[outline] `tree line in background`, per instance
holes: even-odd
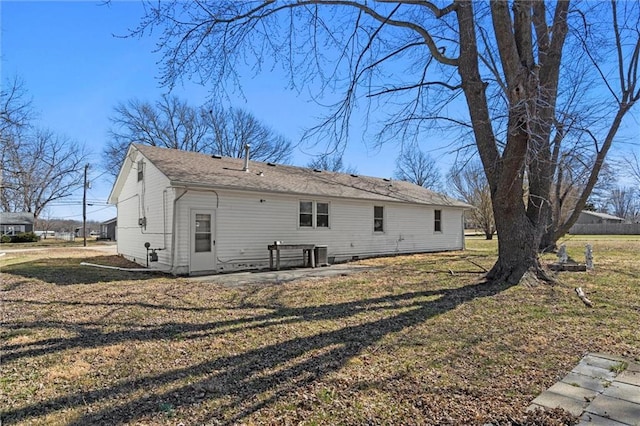
[[[154,102],[135,99],[120,103],[114,109],[110,121],[109,141],[104,151],[105,167],[113,176],[117,175],[130,143],[135,143],[237,158],[244,156],[244,148],[246,144],[251,144],[251,157],[258,161],[286,163],[290,160],[293,150],[293,143],[276,132],[249,112],[240,108],[223,108],[219,106],[193,106],[173,95],[167,94]]]

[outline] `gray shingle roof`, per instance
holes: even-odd
[[[34,214],[26,212],[0,212],[0,224],[7,225],[32,225],[34,222]]]
[[[589,215],[603,219],[611,220],[624,221],[624,218],[622,218],[612,215],[605,213],[590,211],[586,210],[582,210],[581,213]]]
[[[380,201],[471,208],[467,204],[408,182],[379,178],[315,170],[307,168],[252,161],[249,162],[249,171],[243,171],[244,159],[221,157],[215,157],[205,154],[136,144],[132,146],[165,174],[173,185],[186,185],[282,193],[320,197],[334,197]]]

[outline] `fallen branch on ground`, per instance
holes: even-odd
[[[490,272],[489,271],[481,265],[469,259],[464,259],[471,263],[480,268],[486,273]]]
[[[575,290],[578,296],[583,302],[586,306],[591,307],[593,307],[593,303],[587,298],[584,292],[581,287],[576,287]]]

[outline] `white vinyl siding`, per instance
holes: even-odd
[[[158,249],[158,262],[149,263],[149,267],[166,270],[170,269],[171,218],[172,212],[173,189],[168,189],[169,185],[168,179],[152,163],[145,161],[140,154],[136,152],[136,157],[124,161],[132,161],[131,173],[127,177],[118,196],[117,209],[118,233],[118,253],[142,265],[146,265],[147,250],[144,246],[144,242],[149,242],[151,248]],[[144,162],[144,175],[142,180],[138,182],[138,168]],[[144,221],[145,227],[139,224]]]
[[[363,217],[371,217],[374,205],[368,201],[332,199],[330,203],[331,227],[320,232],[314,227],[299,227],[299,210],[300,200],[294,196],[222,190],[214,192],[189,191],[178,203],[179,227],[177,236],[179,256],[176,260],[181,271],[188,272],[189,250],[189,230],[187,217],[191,208],[215,209],[215,215],[216,263],[218,272],[268,267],[268,245],[278,241],[284,244],[312,244],[328,246],[328,256],[336,262],[379,255],[463,249],[461,226],[462,209],[446,209],[447,214],[443,214],[443,230],[457,230],[453,233],[433,234],[434,208],[427,206],[411,206],[394,203],[385,205],[385,233],[372,233],[371,220],[363,221]],[[281,252],[282,264],[286,266],[299,266],[302,262],[302,254],[294,250]]]

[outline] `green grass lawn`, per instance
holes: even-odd
[[[510,424],[564,424],[564,413],[526,415],[525,408],[542,391],[564,376],[588,352],[605,352],[640,361],[640,238],[578,237],[565,241],[570,255],[580,262],[586,243],[593,243],[595,271],[558,274],[559,284],[509,287],[483,284],[481,271],[494,263],[498,242],[469,238],[466,251],[363,260],[358,263],[381,267],[349,276],[234,288],[180,278],[79,267],[80,260],[121,265],[124,260],[112,257],[85,259],[87,252],[42,252],[1,257],[2,277],[2,362],[0,366],[0,392],[2,424],[350,424]],[[573,292],[580,285],[595,305],[588,309]],[[551,263],[556,258],[549,253],[542,261]]]

